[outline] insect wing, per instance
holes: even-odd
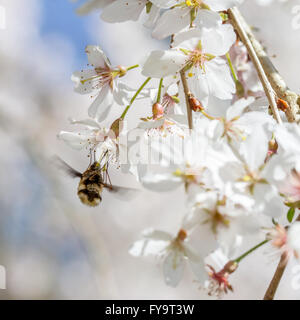
[[[130,200],[132,199],[138,194],[139,190],[137,189],[130,188],[118,186],[107,184],[103,184],[104,188],[121,200]]]
[[[78,171],[73,168],[60,158],[57,156],[56,155],[53,159],[53,164],[54,162],[55,166],[64,171],[70,176],[74,178],[78,177],[79,178],[83,177],[82,176],[82,174]]]

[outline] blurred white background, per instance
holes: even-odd
[[[86,62],[83,48],[88,44],[100,44],[114,64],[132,65],[140,62],[149,51],[161,47],[167,47],[167,43],[155,41],[141,23],[107,24],[100,21],[98,12],[82,19],[74,13],[75,6],[66,0],[0,0],[6,14],[6,29],[0,29],[0,237],[0,265],[5,266],[7,273],[7,290],[0,290],[0,298],[13,299],[78,299],[208,299],[206,293],[202,291],[187,267],[183,280],[177,288],[169,288],[164,283],[159,259],[137,259],[128,255],[127,251],[131,243],[137,239],[144,228],[153,227],[176,233],[185,209],[183,189],[165,194],[154,193],[144,190],[131,202],[122,202],[107,193],[102,204],[96,209],[86,208],[79,201],[76,194],[77,183],[50,166],[49,159],[52,155],[57,154],[79,170],[85,169],[88,161],[85,153],[73,151],[55,138],[58,131],[72,128],[67,121],[69,117],[77,119],[85,118],[91,98],[74,94],[70,77],[72,72],[83,67]],[[299,75],[300,29],[292,28],[292,6],[300,5],[300,1],[289,0],[283,5],[276,1],[269,7],[260,7],[252,0],[246,0],[241,9],[249,23],[258,28],[257,35],[267,48],[279,70],[293,90],[300,92]],[[269,256],[264,248],[243,261],[231,280],[235,289],[234,293],[227,295],[224,299],[261,299],[277,265],[277,260]],[[287,269],[277,295],[277,299],[300,299],[300,291],[293,290],[291,284],[293,263]],[[133,177],[114,170],[111,177],[114,183],[139,188],[138,184]],[[138,112],[130,112],[133,123],[151,107],[137,103],[134,107]],[[137,71],[129,74],[130,84],[136,86],[142,81]],[[119,115],[122,110],[116,106],[115,115]]]

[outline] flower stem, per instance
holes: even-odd
[[[270,240],[265,240],[263,241],[246,252],[237,258],[233,260],[237,263],[238,263],[242,260],[247,256],[268,242]]]
[[[161,78],[159,84],[158,92],[157,97],[157,98],[156,102],[159,103],[160,103],[161,98],[161,94],[163,82],[163,78]]]
[[[264,89],[265,93],[267,97],[274,117],[276,121],[280,124],[282,123],[276,101],[274,91],[267,77],[259,59],[258,59],[257,55],[249,38],[240,20],[239,13],[235,7],[228,10],[229,17],[232,23],[240,38],[243,42],[247,49],[249,55],[257,71],[259,77]]]
[[[231,71],[233,77],[235,81],[235,82],[239,81],[238,79],[232,63],[229,53],[226,53],[226,55],[227,61]]]
[[[219,119],[212,116],[207,113],[203,110],[201,110],[201,112],[204,116],[210,120],[219,120]]]
[[[181,80],[182,82],[185,95],[186,104],[188,120],[189,129],[193,129],[193,125],[192,110],[189,101],[189,96],[191,93],[189,89],[185,73],[185,71],[183,70],[180,71]]]
[[[139,65],[137,64],[126,68],[127,71],[134,69],[139,67]]]
[[[123,119],[124,119],[129,109],[139,94],[150,80],[151,80],[151,77],[148,77],[144,82],[139,88],[135,94],[130,101],[129,105],[126,107],[122,114],[120,118]]]

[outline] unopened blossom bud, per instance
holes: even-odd
[[[224,266],[223,270],[224,272],[230,274],[234,272],[235,272],[238,267],[238,263],[234,261],[230,261]]]
[[[122,130],[123,120],[124,119],[119,118],[115,120],[112,124],[110,128],[110,130],[114,133],[115,137],[115,138],[119,137],[120,131]]]
[[[182,229],[180,229],[177,235],[177,239],[181,241],[184,241],[187,237],[188,236],[186,230]]]
[[[198,112],[204,110],[204,109],[201,102],[191,94],[188,99],[189,99],[189,104],[191,108],[194,112]]]
[[[179,100],[178,96],[174,95],[170,97],[172,98],[172,99],[175,103],[179,104],[177,103],[180,103],[180,98]]]
[[[119,70],[119,77],[122,77],[126,74],[127,70],[124,66],[117,66],[117,67]]]
[[[268,146],[270,147],[268,148],[270,152],[271,151],[272,153],[276,153],[278,149],[278,144],[276,140],[277,139],[272,138],[269,142]]]
[[[275,138],[273,136],[272,139],[269,141],[268,146],[268,151],[267,156],[265,160],[266,163],[273,155],[277,153],[278,148],[278,144]]]
[[[285,112],[289,109],[289,105],[288,104],[285,100],[281,99],[278,99],[277,102],[277,106],[281,111]]]
[[[242,97],[244,96],[245,92],[244,87],[240,81],[238,79],[236,82],[235,80],[236,91],[236,95],[241,98]]]
[[[164,110],[163,106],[159,103],[155,103],[154,105],[153,103],[152,109],[153,119],[155,119],[155,120],[163,116],[164,112]]]

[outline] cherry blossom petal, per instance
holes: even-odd
[[[88,94],[94,91],[93,82],[91,81],[83,81],[83,80],[92,78],[96,76],[97,75],[94,69],[85,69],[87,70],[77,71],[76,71],[72,74],[71,79],[74,83],[74,91],[80,94]]]
[[[189,25],[190,21],[190,9],[188,8],[183,8],[177,7],[163,13],[161,17],[158,20],[156,26],[153,31],[152,36],[157,39],[163,39],[182,30]]]
[[[116,0],[111,4],[105,7],[101,15],[101,17],[103,21],[112,23],[119,22],[124,22],[129,20],[136,21],[138,20],[145,6],[148,1],[146,0]]]
[[[108,85],[107,85],[103,87],[102,88],[97,97],[93,102],[89,108],[88,111],[89,116],[96,119],[100,122],[104,120],[107,116],[112,105],[113,101],[113,97],[110,86]]]
[[[139,240],[132,244],[132,245],[129,250],[129,254],[133,255],[134,256],[141,256],[156,255],[161,254],[168,244],[168,242],[167,241],[157,240],[145,239],[141,239],[143,240]]]
[[[163,271],[166,284],[173,287],[176,287],[182,278],[183,277],[184,267],[184,256],[182,251],[173,249],[175,250],[171,250],[165,259],[163,267]]]
[[[108,59],[102,50],[99,46],[89,45],[88,45],[85,49],[88,59],[90,65],[96,68],[108,68],[110,65],[110,63]]]
[[[212,28],[216,28],[220,25],[222,24],[222,20],[219,14],[218,13],[211,10],[207,10],[202,9],[204,10],[199,10],[199,11],[195,20],[194,23],[198,28],[208,28],[208,29]]]
[[[79,132],[78,133],[72,132],[61,131],[58,135],[58,137],[59,139],[64,141],[65,142],[71,147],[75,149],[80,150],[84,148],[89,145],[89,141],[92,141],[94,138],[94,136],[90,134],[86,134]]]
[[[144,23],[144,26],[148,28],[153,28],[158,19],[160,15],[160,8],[154,5],[152,5],[150,12],[149,11],[147,19]]]
[[[152,0],[151,2],[155,5],[160,8],[167,9],[172,7],[178,3],[178,0]]]
[[[229,67],[223,59],[219,58],[215,58],[212,60],[206,62],[205,67],[205,73],[200,73],[203,75],[199,77],[199,81],[207,81],[208,91],[209,89],[209,94],[213,95],[220,99],[230,99],[235,92],[236,91],[235,84],[232,78]]]
[[[246,108],[255,100],[254,97],[251,97],[247,99],[243,99],[245,98],[236,101],[232,106],[228,108],[226,115],[226,119],[228,120],[232,120],[233,118],[241,116],[245,109]]]
[[[215,29],[204,30],[203,32],[202,41],[203,50],[207,53],[217,56],[225,55],[229,50],[231,46],[235,43],[236,39],[236,35],[233,28],[230,24],[224,24],[226,25],[222,25]]]
[[[174,74],[180,70],[186,61],[186,57],[183,53],[173,49],[169,50],[163,51],[158,50],[156,51],[152,51],[150,55],[144,65],[142,72],[143,75],[152,77],[157,78],[161,78],[170,75]]]
[[[240,4],[244,1],[242,0],[205,0],[205,3],[214,11],[221,11],[226,10],[235,6],[241,5]]]
[[[158,230],[151,228],[150,228],[143,231],[143,237],[147,238],[151,238],[153,240],[159,240],[168,241],[172,241],[173,237],[170,233],[164,231]]]

